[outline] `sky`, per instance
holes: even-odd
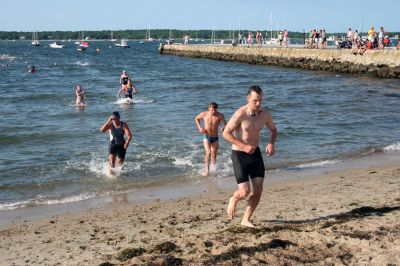
[[[400,0],[373,1],[369,0],[273,0],[129,0],[0,0],[0,31],[77,31],[100,30],[161,29],[200,30],[222,29],[229,30],[262,30],[271,29],[271,16],[273,29],[287,29],[291,31],[299,31],[324,28],[329,32],[346,32],[348,28],[366,31],[372,26],[376,28],[383,26],[386,31],[400,31],[400,22],[399,18]]]

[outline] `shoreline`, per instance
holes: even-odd
[[[126,265],[150,263],[172,265],[213,265],[218,264],[235,265],[239,263],[252,264],[364,264],[383,265],[400,263],[400,197],[398,193],[400,186],[400,173],[399,160],[387,161],[377,159],[367,166],[355,161],[343,163],[351,164],[350,168],[325,169],[316,174],[291,179],[286,177],[276,179],[272,176],[266,179],[264,192],[260,204],[253,216],[253,221],[257,226],[256,230],[240,227],[240,220],[246,202],[239,202],[236,218],[230,223],[225,214],[228,199],[235,187],[216,187],[194,194],[182,194],[178,197],[143,201],[125,201],[109,202],[101,207],[52,215],[44,218],[27,220],[1,226],[0,232],[1,240],[0,256],[5,264],[38,264],[99,265],[107,262],[111,265]],[[173,190],[164,194],[171,197]]]
[[[135,189],[134,191],[124,191],[109,195],[95,196],[92,198],[69,202],[49,204],[41,204],[0,211],[1,218],[0,227],[9,225],[25,221],[45,219],[55,215],[62,215],[66,213],[74,213],[83,212],[94,209],[106,208],[111,205],[120,203],[135,204],[139,204],[163,200],[177,200],[180,198],[192,195],[196,197],[200,196],[205,193],[219,189],[223,191],[234,191],[237,186],[233,176],[225,177],[220,177],[211,175],[207,178],[199,175],[198,181],[177,179],[167,184],[147,186]],[[395,162],[400,162],[400,152],[391,152],[389,153],[376,153],[365,156],[343,161],[339,161],[325,164],[321,166],[302,167],[292,167],[288,169],[272,170],[267,171],[265,181],[274,184],[278,183],[295,181],[301,179],[324,175],[328,173],[389,165]]]

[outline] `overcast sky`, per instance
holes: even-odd
[[[197,0],[120,0],[114,1],[106,0],[0,0],[0,31],[32,31],[35,27],[37,31],[121,30],[130,29],[179,29],[183,30],[218,29],[264,30],[271,28],[271,13],[272,15],[272,28],[287,29],[291,31],[301,31],[313,28],[324,28],[329,32],[345,32],[348,27],[365,31],[373,25],[377,27],[382,26],[388,31],[400,31],[400,21],[399,17],[400,1],[388,0],[384,1],[358,0],[334,0],[330,1],[294,0]]]

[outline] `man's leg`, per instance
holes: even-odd
[[[227,210],[227,214],[229,219],[231,220],[235,217],[236,207],[238,202],[242,199],[249,195],[250,191],[250,184],[248,180],[247,182],[245,182],[238,184],[238,190],[237,190],[234,192],[232,197],[230,198]]]
[[[249,227],[254,227],[254,226],[250,221],[250,219],[254,211],[258,205],[262,194],[264,178],[262,177],[257,177],[251,179],[253,190],[249,198],[245,213],[242,220],[241,225]]]
[[[219,142],[217,141],[213,142],[210,146],[211,154],[210,166],[211,170],[215,169],[216,167],[217,154],[219,146]]]
[[[210,148],[211,146],[210,142],[206,139],[203,140],[203,141],[205,152],[204,159],[205,167],[204,176],[208,176],[209,174],[209,166],[210,152]]]
[[[109,171],[110,175],[114,175],[115,174],[113,170],[115,166],[116,155],[114,154],[110,154],[109,157]]]

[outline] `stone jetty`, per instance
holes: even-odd
[[[161,54],[184,56],[198,58],[206,58],[216,60],[237,62],[261,65],[268,65],[323,71],[329,71],[345,73],[369,74],[383,78],[400,78],[400,51],[391,49],[379,50],[368,50],[363,54],[352,55],[351,49],[314,49],[294,48],[250,47],[236,47],[225,45],[182,45],[176,44],[170,45],[160,44],[159,50]]]

